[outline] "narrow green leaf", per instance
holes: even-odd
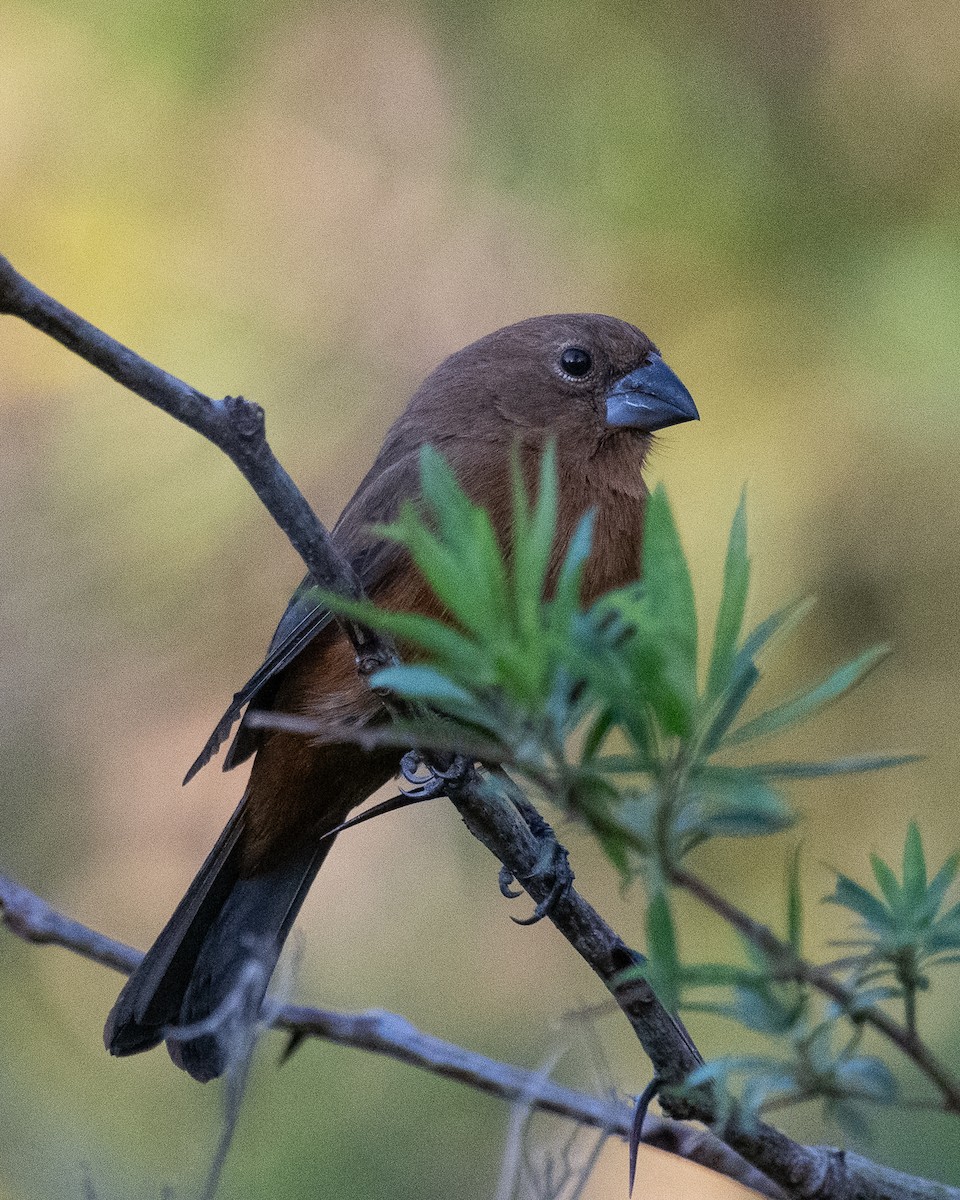
[[[875,647],[851,662],[840,668],[814,689],[799,695],[750,721],[733,732],[727,739],[727,745],[736,745],[757,737],[770,735],[803,721],[815,712],[851,689],[890,652],[887,647]]]
[[[753,661],[748,659],[739,664],[735,669],[726,691],[722,696],[715,715],[711,720],[703,740],[704,755],[709,756],[718,748],[728,730],[740,712],[760,678],[760,674]]]
[[[679,1004],[680,969],[674,924],[667,897],[664,892],[656,892],[648,906],[647,915],[648,954],[655,971],[655,985],[661,1002],[670,1012],[676,1012]]]
[[[643,546],[643,577],[652,610],[656,613],[674,645],[674,652],[678,660],[676,666],[685,675],[691,675],[690,688],[696,692],[697,622],[693,589],[689,569],[666,493],[662,485],[658,485],[647,501]]]
[[[811,597],[788,604],[767,618],[750,633],[735,657],[725,692],[718,697],[719,708],[711,722],[703,743],[706,755],[714,752],[722,743],[728,730],[738,715],[761,675],[754,661],[777,636],[786,636],[808,613],[814,602]]]
[[[709,1061],[700,1065],[688,1076],[687,1084],[692,1087],[708,1083],[719,1083],[728,1082],[731,1075],[735,1073],[742,1073],[781,1068],[779,1061],[766,1056],[756,1055],[730,1056]]]
[[[927,873],[926,862],[920,833],[915,821],[911,821],[906,835],[902,860],[902,885],[904,901],[909,910],[913,910],[920,906],[926,896],[927,884]]]
[[[566,628],[579,606],[580,583],[584,567],[590,553],[595,519],[595,510],[591,509],[582,516],[570,541],[560,572],[551,607],[551,612],[556,615],[562,629]]]
[[[744,771],[713,768],[705,771],[692,782],[689,793],[690,800],[681,810],[675,822],[675,830],[685,839],[691,836],[698,842],[708,837],[725,836],[745,837],[772,834],[789,827],[796,821],[796,814],[781,796],[761,779]]]
[[[525,485],[516,454],[513,460],[514,519],[513,536],[513,574],[514,600],[519,628],[527,639],[535,639],[540,633],[542,604],[547,571],[556,527],[557,499],[557,479],[554,447],[550,444],[544,454],[540,466],[538,491],[532,515],[529,508]]]
[[[608,709],[604,709],[593,720],[584,737],[582,756],[582,762],[597,766],[601,770],[610,770],[606,763],[606,759],[599,757],[599,751],[615,723],[613,715]]]
[[[801,848],[798,844],[790,859],[787,877],[787,940],[798,958],[802,952],[803,922],[803,903],[800,879],[800,868]]]
[[[902,902],[902,890],[892,869],[878,854],[872,853],[870,859],[872,869],[876,880],[890,909],[895,912],[900,909]]]
[[[785,637],[803,620],[815,603],[814,597],[808,597],[790,603],[767,618],[751,631],[738,653],[738,661],[742,659],[753,661],[777,636]]]
[[[823,762],[778,762],[751,764],[750,770],[766,778],[814,778],[845,774],[860,773],[891,768],[914,763],[920,761],[921,756],[913,754],[902,755],[869,755],[845,757]]]
[[[352,618],[373,629],[387,633],[401,641],[429,653],[440,663],[474,685],[487,680],[495,669],[491,659],[477,643],[443,622],[416,613],[398,612],[382,609],[369,600],[353,600],[316,588],[317,599],[331,610]]]
[[[836,904],[849,909],[864,920],[877,931],[884,932],[890,928],[891,914],[881,900],[868,890],[844,874],[838,873],[836,886],[833,894],[824,898],[824,902]]]
[[[952,854],[943,864],[928,887],[923,908],[923,914],[926,920],[931,921],[936,915],[949,888],[956,878],[958,869],[960,865],[960,854]]]
[[[867,1098],[879,1103],[892,1103],[896,1100],[898,1092],[897,1081],[888,1067],[881,1061],[873,1057],[862,1056],[853,1058],[839,1064],[837,1074],[841,1083],[852,1095]]]
[[[417,665],[398,665],[375,672],[371,677],[372,686],[385,688],[400,695],[435,705],[443,709],[448,709],[459,715],[473,706],[475,700],[469,693],[432,667]]]
[[[623,836],[607,828],[592,825],[593,832],[603,851],[621,877],[621,881],[625,884],[633,880],[634,872],[630,861],[628,844]]]
[[[747,552],[746,496],[744,491],[741,496],[731,529],[726,557],[722,592],[706,689],[708,698],[715,697],[723,691],[732,671],[745,611],[750,571],[750,562]]]
[[[681,967],[681,977],[684,985],[692,987],[734,987],[749,988],[756,987],[764,981],[764,976],[744,968],[726,964],[706,963]]]

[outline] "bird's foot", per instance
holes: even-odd
[[[505,898],[514,899],[523,894],[521,890],[513,889],[512,884],[518,881],[528,892],[532,883],[541,882],[549,889],[536,906],[531,916],[527,918],[510,917],[518,925],[529,926],[537,923],[552,912],[557,904],[569,890],[574,880],[574,873],[569,863],[568,852],[557,840],[550,829],[550,837],[543,840],[540,856],[532,871],[519,878],[506,866],[501,867],[499,875],[499,889]]]
[[[471,766],[468,760],[459,755],[452,757],[446,766],[433,762],[426,762],[420,751],[408,751],[401,760],[400,773],[405,781],[412,786],[403,793],[413,800],[427,800],[446,794],[447,790],[463,782]]]

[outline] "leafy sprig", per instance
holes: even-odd
[[[859,1053],[863,1007],[902,996],[911,1014],[928,966],[960,957],[960,909],[938,910],[960,860],[951,858],[929,885],[916,832],[909,837],[901,883],[879,859],[874,862],[881,898],[840,875],[833,900],[855,911],[867,928],[854,953],[835,965],[854,980],[849,1005],[815,1003],[800,963],[803,924],[797,858],[788,876],[786,937],[782,941],[744,938],[745,963],[684,963],[671,907],[672,885],[686,856],[713,838],[769,835],[791,827],[798,815],[782,789],[788,781],[881,769],[912,761],[912,755],[860,755],[815,762],[745,759],[754,743],[791,729],[850,692],[888,654],[885,647],[870,649],[817,683],[758,713],[748,713],[769,650],[807,616],[810,601],[792,602],[744,633],[750,575],[745,502],[741,499],[732,523],[712,641],[704,652],[690,568],[663,488],[648,497],[640,578],[584,607],[579,593],[591,546],[592,514],[584,515],[567,547],[557,547],[557,485],[554,453],[545,453],[534,498],[528,495],[518,468],[513,471],[511,533],[503,545],[488,513],[471,502],[440,455],[428,446],[421,454],[421,498],[403,505],[397,519],[377,532],[403,546],[443,604],[443,618],[383,610],[372,603],[324,595],[331,608],[399,640],[407,662],[376,673],[371,682],[429,710],[427,718],[383,729],[382,738],[462,753],[516,771],[590,829],[625,880],[644,875],[650,897],[647,914],[649,959],[640,969],[669,1009],[717,1013],[778,1041],[778,1054],[729,1056],[706,1065],[689,1082],[724,1095],[735,1089],[738,1118],[750,1120],[765,1108],[819,1097],[846,1129],[856,1126],[858,1101],[893,1102],[894,1080],[880,1060]]]

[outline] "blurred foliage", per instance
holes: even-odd
[[[0,0],[0,249],[38,283],[174,373],[213,393],[242,392],[265,404],[276,449],[328,519],[335,517],[418,378],[441,357],[481,333],[539,311],[609,310],[647,328],[696,395],[704,423],[663,437],[651,473],[664,476],[710,612],[720,592],[717,511],[731,511],[746,477],[762,555],[754,603],[817,592],[817,618],[797,630],[792,660],[815,677],[874,642],[892,643],[898,654],[855,703],[784,739],[784,755],[841,754],[848,745],[913,746],[928,753],[906,793],[895,775],[812,783],[806,859],[858,879],[865,849],[895,862],[906,821],[917,818],[934,862],[956,846],[960,645],[954,607],[960,580],[957,365],[960,360],[960,24],[948,0],[897,8],[848,0],[690,5],[605,3],[364,3]],[[189,434],[28,329],[0,327],[0,713],[5,787],[0,826],[3,866],[88,921],[145,945],[157,931],[231,809],[243,781],[207,773],[182,797],[177,783],[223,703],[257,662],[301,569],[227,463]],[[435,1032],[532,1064],[543,1057],[543,1020],[594,998],[575,961],[505,919],[486,859],[437,811],[358,831],[337,846],[303,917],[312,962],[297,995],[324,1003],[397,1007]],[[185,1085],[160,1054],[121,1066],[104,1058],[98,1032],[117,982],[64,956],[11,947],[0,940],[1,1034],[10,1051],[0,1083],[0,1125],[21,1132],[0,1146],[2,1200],[78,1194],[83,1160],[107,1197],[195,1183],[216,1130],[216,1098]],[[421,1195],[424,1162],[461,1172],[458,1191],[492,1180],[506,1117],[500,1105],[350,1053],[314,1047],[277,1076],[265,1065],[223,1194],[333,1187],[343,1196],[385,1192],[363,1105],[373,1095],[396,1195]],[[943,1172],[960,1181],[960,1155],[950,1122],[900,1114],[878,1122],[878,1142],[896,1165],[921,1171],[933,1137]],[[781,886],[780,870],[728,845],[720,858],[708,844],[703,860],[753,905]],[[637,942],[644,933],[577,829],[566,831],[588,896]],[[634,1045],[612,1026],[606,1030],[628,1091],[644,1083]],[[925,1013],[926,1033],[955,1056],[960,1040],[953,1012]],[[593,1190],[622,1186],[622,1152],[610,1147]],[[716,929],[693,924],[684,951],[718,956]],[[822,946],[827,923],[808,913],[807,943]],[[697,1031],[709,1050],[724,1036],[706,1019]],[[374,1164],[362,1178],[341,1163]]]

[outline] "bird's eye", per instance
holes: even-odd
[[[561,369],[568,375],[575,378],[582,378],[590,371],[593,363],[590,353],[579,347],[569,347],[562,352],[559,362]]]

